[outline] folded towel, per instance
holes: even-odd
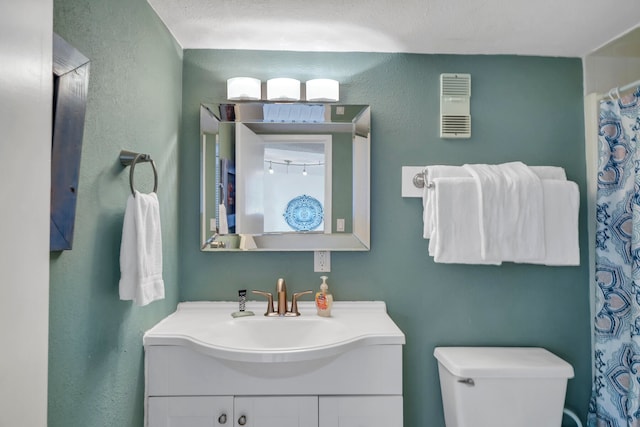
[[[498,265],[502,263],[500,259],[490,259],[481,257],[481,243],[478,222],[470,220],[470,218],[477,218],[479,214],[479,208],[476,183],[473,178],[434,178],[434,208],[435,212],[434,221],[434,231],[429,244],[429,254],[434,257],[434,261],[440,263],[479,264],[491,264]]]
[[[434,180],[434,197],[436,198],[435,231],[429,243],[429,254],[434,257],[434,261],[440,263],[479,264],[489,264],[498,265],[503,261],[507,261],[556,266],[572,266],[579,265],[578,217],[579,207],[579,188],[574,182],[549,179],[542,179],[544,202],[544,217],[545,255],[543,259],[517,260],[508,255],[503,259],[483,259],[481,255],[480,230],[476,222],[467,220],[480,215],[476,183],[472,178],[443,178]]]
[[[468,177],[470,176],[466,170],[460,166],[436,165],[425,167],[425,184],[423,188],[423,218],[424,230],[423,235],[425,239],[430,239],[434,232],[435,214],[435,196],[434,198],[435,188],[433,184],[436,180],[434,179],[452,177]]]
[[[143,306],[153,301],[164,298],[164,284],[162,276],[162,252],[161,231],[158,200],[156,193],[144,194],[135,191],[135,195],[129,195],[125,212],[120,253],[120,261],[121,277],[119,283],[119,292],[121,300],[133,300],[136,305]]]
[[[218,223],[218,234],[223,235],[229,234],[228,233],[228,225],[226,207],[224,204],[219,204],[219,208],[218,215],[219,216]]]
[[[434,186],[429,186],[425,185],[423,189],[423,222],[424,226],[423,235],[424,239],[429,239],[433,235],[434,229]],[[438,178],[453,177],[472,177],[462,166],[437,165],[425,166],[425,182],[432,183],[434,179]],[[566,180],[566,174],[564,168],[553,166],[530,166],[530,169],[541,179],[551,179]]]
[[[253,236],[254,235],[246,234],[240,234],[240,241],[239,248],[242,250],[248,250],[257,249],[257,245]]]
[[[479,206],[479,222],[481,241],[481,255],[483,259],[503,259],[509,258],[517,262],[544,259],[545,254],[544,233],[544,216],[543,193],[541,181],[527,166],[519,161],[497,165],[476,164],[463,166],[472,176],[476,183]]]
[[[566,180],[566,174],[565,169],[561,167],[551,166],[528,166],[540,179]]]
[[[579,187],[575,182],[554,180],[542,180],[544,197],[545,245],[545,256],[543,260],[529,261],[532,263],[553,266],[580,266],[579,235]]]

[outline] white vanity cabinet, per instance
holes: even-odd
[[[314,318],[315,311],[308,310],[299,318],[276,318],[232,319],[228,307],[217,330],[216,319],[200,314],[175,313],[145,334],[145,405],[146,427],[403,427],[402,366],[402,348],[404,336],[390,319],[379,324],[374,331],[381,331],[378,335],[360,329],[353,333],[355,340],[346,335],[337,335],[345,327],[369,328],[376,320],[368,317],[365,309],[352,319],[340,315],[340,304],[330,320]],[[258,348],[222,346],[207,342],[221,343],[220,331],[234,330],[236,334],[261,332],[251,340],[261,339],[273,329],[277,331],[265,341],[267,345],[277,343],[279,347]],[[291,333],[295,339],[313,340],[314,327],[318,331],[333,330],[337,344],[284,349],[282,332]],[[351,314],[358,306],[346,306]],[[192,319],[196,325],[190,331],[188,325]]]

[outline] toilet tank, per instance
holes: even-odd
[[[552,353],[542,348],[516,347],[436,347],[434,355],[438,361],[439,374],[446,427],[557,427],[561,426],[567,380],[575,375],[571,365]]]

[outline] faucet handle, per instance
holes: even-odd
[[[314,291],[310,290],[305,291],[296,293],[293,293],[292,298],[292,302],[291,311],[287,312],[284,316],[299,316],[300,314],[297,307],[298,297],[299,297],[303,295],[310,294]]]
[[[273,297],[271,293],[263,291],[257,290],[252,290],[252,293],[261,295],[266,297],[267,299],[267,310],[265,314],[263,315],[268,316],[278,316],[278,314],[274,311],[273,304]]]

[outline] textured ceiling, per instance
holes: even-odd
[[[470,54],[507,54],[582,57],[640,24],[640,0],[618,0],[611,2],[600,0],[381,0],[328,0],[317,2],[300,0],[147,0],[184,49],[243,49],[266,50],[391,52]]]

